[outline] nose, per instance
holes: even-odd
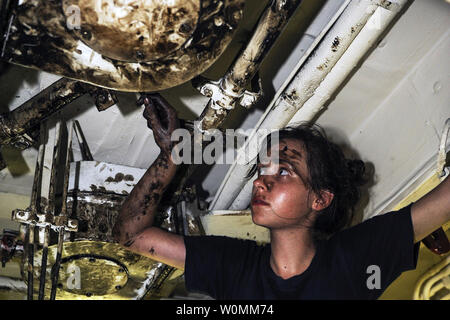
[[[270,176],[266,175],[262,175],[253,181],[253,188],[255,191],[259,189],[267,191],[270,191],[270,189],[272,185],[270,181],[269,180]]]

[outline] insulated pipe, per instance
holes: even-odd
[[[201,87],[200,91],[205,95],[211,97],[211,99],[200,116],[200,129],[204,130],[216,128],[224,121],[228,114],[234,107],[236,103],[242,99],[246,87],[255,75],[263,60],[294,12],[302,1],[300,0],[273,0],[269,5],[261,16],[255,31],[247,46],[240,54],[224,77],[216,83],[210,82],[203,86],[194,84],[194,86]]]
[[[21,137],[40,125],[38,124],[46,119],[51,115],[76,99],[87,93],[95,87],[73,80],[66,78],[62,78],[51,85],[23,104],[11,112],[0,115],[0,144],[11,144],[23,149],[29,147],[32,142]]]
[[[278,129],[286,126],[302,107],[302,115],[298,120],[310,120],[322,109],[323,105],[342,83],[409,0],[401,0],[394,3],[377,0],[353,0],[348,5],[324,37],[320,44],[312,54],[304,56],[286,82],[274,98],[255,128],[255,132],[260,129]],[[251,165],[237,165],[241,159],[237,159],[228,172],[209,208],[210,210],[225,209],[239,210],[247,207],[251,196],[252,182],[245,178]],[[257,132],[248,139],[248,144],[253,144],[258,137]]]
[[[246,86],[256,73],[263,59],[278,37],[279,33],[285,26],[294,12],[302,1],[296,0],[287,1],[285,0],[274,0],[266,9],[261,17],[256,29],[248,45],[238,58],[234,63],[223,79],[222,86],[225,92],[231,92],[232,95],[241,96],[244,92]]]

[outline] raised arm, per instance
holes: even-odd
[[[423,239],[448,221],[450,220],[450,175],[444,180],[438,186],[412,205],[411,213],[414,230],[415,242],[417,242]]]
[[[129,196],[123,204],[113,230],[114,239],[131,251],[144,255],[178,268],[184,269],[185,253],[184,241],[182,236],[169,232],[153,226],[154,216],[162,195],[172,180],[177,170],[177,166],[171,160],[171,153],[172,147],[171,134],[179,126],[176,112],[165,99],[158,95],[147,95],[143,101],[145,105],[144,116],[147,120],[149,128],[153,130],[155,140],[161,150],[160,154],[133,189]]]

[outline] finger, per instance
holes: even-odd
[[[158,93],[147,93],[149,94],[144,95],[148,98],[152,100],[154,100],[158,102],[161,102],[162,104],[165,102],[166,102],[164,98]]]
[[[150,104],[145,107],[144,114],[144,116],[147,120],[149,128],[150,128],[154,131],[156,131],[160,134],[166,134],[167,128],[165,124],[165,120],[164,115],[160,115],[157,111],[157,109],[155,105]]]
[[[179,127],[179,124],[176,110],[172,107],[170,103],[165,100],[165,98],[158,94],[150,95],[158,112],[159,118],[163,120],[165,127],[167,127],[167,131],[171,132]]]
[[[145,96],[141,95],[137,101],[136,102],[137,106],[140,106],[144,104],[144,100]]]
[[[176,111],[175,110],[171,105],[164,97],[159,94],[150,94],[146,96],[148,96],[160,110],[163,110],[169,115],[173,114],[176,115]]]
[[[147,122],[153,126],[156,124],[157,126],[159,122],[159,120],[157,114],[155,113],[154,106],[150,104],[147,104],[144,109],[143,113],[143,117],[147,120]]]
[[[151,104],[146,103],[144,107],[143,113],[143,117],[148,120],[149,120],[151,116],[154,116],[154,111],[153,108],[155,107]]]

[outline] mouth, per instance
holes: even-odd
[[[269,206],[269,203],[266,202],[260,197],[257,196],[252,199],[251,204],[253,206]]]

